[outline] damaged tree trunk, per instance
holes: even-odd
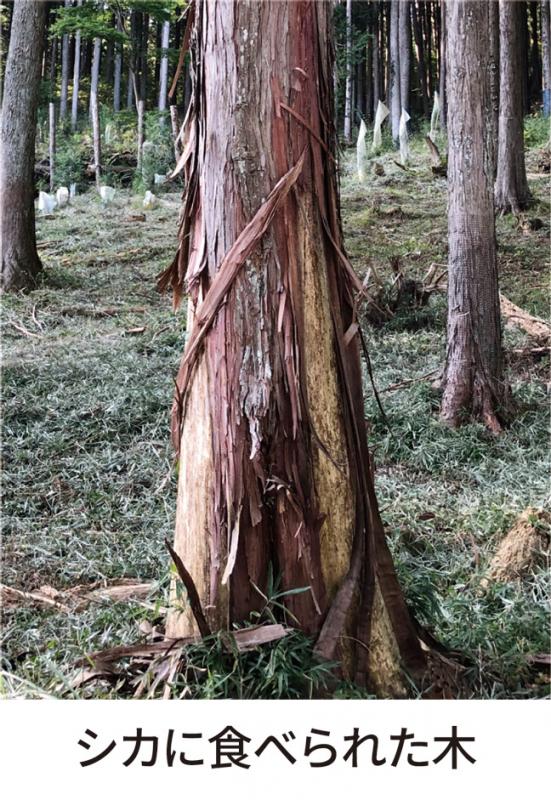
[[[171,267],[160,276],[160,289],[172,287],[176,303],[188,291],[188,340],[178,377],[173,414],[173,439],[179,450],[179,478],[174,549],[193,578],[211,630],[225,629],[263,608],[269,570],[280,576],[282,592],[294,592],[285,597],[287,621],[316,638],[319,656],[340,659],[345,674],[382,695],[403,695],[408,691],[404,671],[422,683],[427,662],[400,590],[377,507],[366,440],[361,371],[354,299],[360,285],[343,251],[337,192],[332,84],[331,3],[234,1],[225,5],[208,1],[191,6],[193,91],[181,161],[186,187],[178,253]],[[185,636],[197,631],[189,604],[176,598],[166,626],[168,636]]]
[[[447,350],[441,418],[453,428],[470,417],[481,420],[494,432],[500,432],[508,393],[503,376],[503,371],[492,181],[491,115],[490,88],[491,57],[489,43],[489,3],[479,1],[466,3],[456,0],[446,0],[448,103],[448,238],[449,248]],[[475,63],[479,66],[475,72],[464,65]]]

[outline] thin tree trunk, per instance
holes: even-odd
[[[500,432],[507,396],[503,372],[495,230],[488,128],[491,124],[490,83],[489,4],[484,0],[476,0],[466,3],[461,0],[446,0],[449,103],[448,128],[448,300],[447,353],[441,414],[442,420],[454,428],[471,417],[480,420],[494,432]],[[477,64],[476,70],[465,67]]]
[[[121,107],[121,90],[122,68],[122,49],[120,44],[117,44],[117,47],[115,56],[114,71],[113,98],[113,107],[115,112],[119,112]]]
[[[490,151],[493,168],[492,173],[493,180],[495,180],[497,172],[498,138],[499,122],[499,100],[500,62],[499,41],[500,37],[499,30],[499,2],[491,2],[489,10],[490,60],[490,97],[492,113],[491,118],[492,126],[489,134],[490,138]]]
[[[78,101],[80,77],[81,47],[81,34],[78,30],[75,35],[74,55],[73,76],[72,98],[71,121],[71,128],[74,132],[77,126],[78,108]],[[78,0],[77,4],[79,7],[82,3],[82,0]]]
[[[69,55],[70,47],[69,34],[64,34],[62,40],[62,53],[61,76],[60,101],[60,119],[63,123],[67,115],[68,95],[69,73]],[[71,6],[71,0],[65,0],[65,7]]]
[[[1,152],[0,156],[1,232],[1,285],[4,292],[32,288],[42,267],[36,246],[33,173],[34,169],[35,142],[43,43],[46,17],[46,4],[33,2],[29,0],[15,0],[9,46],[5,67],[4,90],[0,134]]]
[[[417,68],[421,103],[423,114],[426,119],[430,118],[430,103],[427,84],[427,75],[425,51],[425,45],[420,18],[421,17],[417,2],[411,2],[411,8],[412,22],[416,48]]]
[[[440,64],[439,87],[440,117],[441,126],[443,130],[447,130],[447,108],[448,104],[447,95],[447,81],[446,77],[447,63],[446,51],[447,45],[446,8],[447,0],[441,0],[440,25]],[[476,65],[472,67],[476,70]]]
[[[551,110],[551,23],[550,0],[542,0],[541,5],[542,48],[542,76],[543,98],[543,112],[545,117],[549,117]]]
[[[127,86],[126,106],[127,110],[131,110],[135,106],[134,99],[134,88],[133,88],[135,77],[131,66],[129,65],[128,69]]]
[[[209,1],[195,5],[193,104],[185,137],[195,140],[184,174],[186,186],[178,257],[160,280],[161,288],[171,285],[179,299],[187,277],[190,334],[177,381],[172,433],[180,449],[175,549],[193,577],[211,630],[225,629],[263,607],[269,570],[280,576],[282,592],[308,587],[307,591],[284,596],[289,622],[318,637],[316,651],[321,657],[340,657],[345,673],[381,695],[405,694],[404,668],[419,679],[427,666],[395,576],[375,498],[366,440],[361,373],[357,337],[344,340],[352,322],[356,279],[346,268],[339,217],[335,167],[329,3],[281,2],[221,4]],[[173,607],[167,621],[168,636],[181,635],[196,630],[187,608]],[[226,143],[224,149],[206,144],[218,140]],[[293,69],[300,55],[299,77]],[[247,103],[241,99],[246,84]]]
[[[410,14],[410,2],[399,2],[399,61],[400,83],[400,107],[408,111],[409,107],[410,81],[411,55],[411,37]]]
[[[170,23],[166,20],[162,26],[161,47],[163,51],[163,54],[161,58],[159,78],[159,86],[158,109],[160,112],[167,110],[166,109],[168,74],[168,53],[170,30]]]
[[[378,2],[373,9],[373,36],[372,59],[373,100],[372,107],[372,117],[375,118],[376,111],[381,95],[381,69],[379,41],[380,31],[380,18],[381,10]]]
[[[530,97],[531,103],[540,103],[540,96],[542,81],[542,63],[540,51],[540,27],[538,24],[538,11],[539,3],[532,0],[529,5],[530,11],[530,26],[531,32],[530,55]]]
[[[181,121],[178,112],[178,108],[176,104],[170,104],[170,110],[171,126],[174,144],[175,161],[178,162],[182,152],[179,136],[181,127]]]
[[[54,102],[50,102],[48,106],[49,116],[49,186],[50,192],[54,192],[55,182],[55,166],[56,144],[56,111]]]
[[[502,213],[512,212],[516,214],[530,204],[530,195],[526,173],[524,150],[522,84],[521,70],[522,66],[522,31],[521,27],[522,3],[499,0],[500,22],[500,96],[497,174],[495,188],[495,199],[496,209]]]
[[[101,53],[101,39],[96,37],[93,43],[93,53],[91,83],[90,96],[90,113],[92,125],[93,137],[94,165],[94,170],[96,185],[99,192],[101,184],[101,137],[99,113],[98,91]]]
[[[390,5],[390,37],[389,44],[390,82],[389,86],[392,136],[395,145],[398,141],[399,131],[399,124],[401,113],[400,82],[400,61],[399,38],[400,0],[391,0]]]
[[[139,171],[142,165],[142,161],[144,138],[145,105],[144,99],[139,98],[137,105],[137,167]]]
[[[346,72],[345,95],[344,126],[344,138],[347,144],[351,144],[352,117],[352,0],[346,0]]]

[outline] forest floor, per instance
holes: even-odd
[[[169,411],[176,372],[184,342],[184,315],[173,315],[169,298],[155,292],[155,276],[168,264],[175,251],[180,194],[166,193],[144,223],[130,218],[141,212],[141,199],[121,190],[112,205],[104,209],[93,192],[76,198],[70,206],[37,221],[38,239],[46,274],[36,292],[4,299],[4,490],[2,583],[17,590],[49,595],[78,586],[108,585],[126,579],[152,583],[147,597],[131,600],[99,599],[80,609],[11,596],[3,607],[1,694],[13,696],[115,696],[116,689],[102,685],[92,690],[73,689],[67,677],[75,660],[94,650],[139,640],[144,621],[154,622],[167,599],[169,560],[163,540],[172,536],[175,508],[175,477],[169,440]],[[498,438],[473,423],[453,432],[438,422],[438,392],[432,386],[445,354],[445,295],[436,293],[422,310],[405,309],[380,328],[365,325],[374,376],[390,428],[375,403],[370,382],[366,380],[366,408],[375,463],[377,492],[406,597],[417,617],[442,643],[469,656],[470,697],[533,698],[549,692],[549,678],[530,665],[530,656],[549,651],[548,578],[545,569],[535,567],[523,581],[483,585],[482,580],[498,544],[523,509],[542,506],[548,499],[548,360],[514,353],[531,344],[525,334],[505,329],[505,344],[516,413],[511,426]],[[411,164],[405,172],[394,163],[395,153],[378,156],[386,175],[376,176],[370,168],[363,185],[355,178],[353,154],[346,155],[341,186],[343,221],[348,252],[361,277],[373,264],[387,282],[392,278],[391,260],[398,256],[406,277],[421,279],[432,263],[446,265],[446,182],[433,176],[422,139],[413,141]],[[536,201],[528,216],[543,220],[540,230],[523,229],[513,217],[497,221],[501,290],[511,300],[532,313],[546,314],[549,259],[548,175],[538,172],[538,148],[528,149],[529,181]],[[227,680],[207,658],[200,696],[296,696],[281,680],[273,655],[278,651],[283,671],[291,668],[278,644],[270,657],[271,677],[255,688]],[[294,668],[300,671],[300,643],[296,644]]]

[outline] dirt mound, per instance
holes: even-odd
[[[551,527],[551,512],[540,508],[529,507],[523,511],[500,544],[489,566],[486,578],[483,583],[487,585],[489,581],[495,581],[504,582],[518,579],[525,575],[534,567],[544,564],[548,561]]]

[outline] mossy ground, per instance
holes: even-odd
[[[153,279],[168,263],[175,251],[179,193],[166,193],[144,223],[128,219],[140,211],[140,200],[121,190],[114,204],[104,209],[92,193],[78,197],[70,206],[36,223],[45,273],[37,291],[4,299],[4,485],[2,583],[30,591],[48,583],[58,588],[122,576],[154,581],[151,603],[103,603],[70,615],[35,605],[5,611],[2,630],[3,694],[33,696],[62,691],[69,666],[86,652],[137,640],[139,622],[155,618],[157,602],[166,602],[170,562],[162,540],[172,533],[175,509],[175,478],[169,442],[169,413],[174,377],[184,343],[184,317],[172,313],[169,298],[157,295]],[[505,342],[517,412],[511,427],[497,439],[475,424],[451,432],[438,422],[438,394],[423,376],[441,367],[445,343],[445,299],[437,295],[422,312],[402,314],[382,328],[366,330],[376,380],[390,425],[389,429],[377,409],[370,384],[366,381],[366,405],[376,469],[376,488],[402,583],[413,612],[443,643],[468,655],[473,697],[534,697],[548,692],[548,679],[531,668],[527,657],[549,649],[546,573],[541,569],[520,583],[496,584],[483,593],[479,584],[498,542],[524,507],[544,504],[548,490],[548,411],[545,362],[514,358],[511,351],[529,343],[521,333],[506,331]],[[352,154],[346,156],[341,186],[343,219],[348,252],[360,275],[373,263],[384,278],[390,275],[390,258],[399,255],[408,277],[421,277],[433,262],[446,266],[446,184],[432,175],[422,139],[413,141],[411,165],[403,172],[388,152],[378,157],[387,174],[377,177],[370,170],[364,185],[355,179]],[[532,313],[546,314],[549,241],[548,179],[537,173],[537,148],[528,152],[530,181],[537,203],[527,216],[542,218],[543,228],[525,234],[511,217],[497,220],[502,292]],[[241,668],[229,675],[227,660],[198,656],[210,676],[201,696],[298,696],[302,669],[310,686],[320,679],[297,638],[286,648],[277,644],[257,666],[258,686],[252,688]],[[352,687],[340,687],[338,696],[357,696]],[[109,697],[113,690],[99,688],[96,695]]]

